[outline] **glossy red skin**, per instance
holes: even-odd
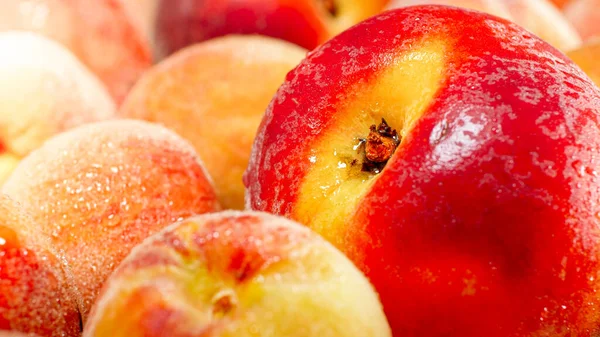
[[[165,56],[194,43],[229,34],[261,34],[285,40],[296,44],[308,49],[313,49],[327,38],[329,33],[324,19],[318,11],[312,0],[248,0],[244,1],[226,0],[161,0],[159,5],[156,31],[159,49]]]
[[[290,74],[269,107],[258,132],[245,178],[248,207],[294,218],[296,202],[303,177],[310,168],[309,154],[320,134],[333,133],[339,97],[350,95],[353,84],[372,81],[379,71],[388,68],[394,54],[420,42],[421,38],[439,36],[449,42],[444,82],[429,106],[378,178],[376,184],[359,203],[353,218],[344,223],[356,245],[342,248],[368,276],[378,290],[395,336],[590,336],[600,328],[598,285],[600,266],[598,219],[600,186],[597,175],[600,169],[596,156],[600,149],[600,92],[582,72],[557,50],[515,25],[487,15],[440,6],[422,6],[391,11],[357,25],[318,48]],[[475,277],[474,294],[465,296],[466,283]],[[523,88],[530,88],[529,99],[522,94]]]

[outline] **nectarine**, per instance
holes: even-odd
[[[157,46],[160,55],[164,57],[188,45],[216,37],[231,34],[261,34],[289,41],[308,49],[312,49],[348,27],[381,11],[389,0],[251,0],[247,1],[225,0],[159,0],[156,34]]]
[[[4,181],[22,158],[35,149],[41,146],[44,141],[54,135],[81,124],[113,118],[115,114],[115,104],[99,80],[66,49],[55,42],[32,32],[0,32],[0,184]]]
[[[135,248],[108,280],[94,308],[84,331],[84,337],[137,337],[158,336],[181,337],[193,336],[236,337],[391,337],[390,329],[377,296],[369,282],[344,255],[316,234],[301,226],[286,219],[259,213],[224,212],[191,218],[167,228]]]
[[[22,161],[2,188],[4,192],[23,204],[31,213],[43,231],[51,236],[53,244],[65,250],[66,258],[73,272],[75,282],[84,300],[82,314],[84,320],[105,279],[134,246],[150,235],[179,219],[189,216],[219,209],[211,183],[193,147],[174,133],[160,126],[140,121],[119,120],[89,124],[66,132],[52,138]]]
[[[257,135],[245,179],[248,207],[290,217],[312,228],[345,252],[376,286],[395,336],[514,336],[589,336],[597,334],[600,302],[600,232],[598,228],[600,188],[600,114],[600,91],[585,74],[560,52],[516,24],[482,13],[444,6],[415,6],[390,11],[358,24],[316,49],[289,75],[269,106]]]
[[[189,47],[166,60],[145,74],[128,96],[119,113],[123,116],[161,123],[189,140],[195,147],[214,180],[220,203],[227,208],[242,209],[244,205],[244,187],[242,181],[243,172],[247,166],[251,148],[257,128],[271,99],[289,71],[301,61],[306,54],[305,50],[290,43],[266,37],[254,36],[231,36],[212,40]]]

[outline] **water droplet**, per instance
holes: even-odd
[[[577,174],[581,177],[585,176],[585,167],[581,161],[577,160],[575,160],[571,165],[575,170]]]
[[[118,215],[114,214],[110,214],[107,219],[106,226],[109,227],[114,227],[118,226],[121,222],[121,217]]]

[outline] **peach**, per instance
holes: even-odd
[[[108,93],[99,80],[66,49],[55,42],[33,33],[12,31],[0,33],[0,106],[0,184],[4,181],[21,159],[53,135],[82,124],[111,118],[115,116],[115,105]]]
[[[529,30],[562,51],[566,51],[578,47],[581,43],[581,38],[574,27],[569,23],[556,6],[548,0],[392,0],[388,8],[398,8],[413,5],[438,4],[445,5],[449,5],[482,11],[491,14],[513,21],[518,24]]]
[[[195,147],[210,173],[215,179],[215,187],[221,203],[225,208],[241,209],[244,205],[244,187],[241,178],[247,165],[256,130],[272,97],[285,78],[286,73],[299,63],[305,55],[306,51],[290,43],[266,37],[254,36],[231,36],[210,40],[185,49],[161,63],[144,75],[128,96],[120,111],[122,116],[161,123],[189,140]]]
[[[108,280],[84,330],[84,337],[144,337],[148,336],[263,337],[389,337],[391,333],[377,296],[369,282],[344,255],[316,234],[304,227],[283,218],[261,213],[228,211],[222,213],[193,217],[167,228],[135,248]]]
[[[583,45],[581,48],[568,52],[567,55],[569,57],[586,72],[595,83],[596,85],[600,87],[600,39],[596,39]]]
[[[117,103],[119,103],[143,71],[149,67],[152,61],[148,42],[131,21],[120,0],[6,0],[1,0],[0,5],[0,30],[20,29],[33,31],[58,41],[68,48],[102,80]]]
[[[154,43],[154,34],[158,3],[159,0],[121,0],[128,14],[131,19],[141,31],[150,43]]]
[[[249,0],[245,1],[229,0],[159,0],[156,35],[158,54],[163,57],[191,44],[213,38],[230,34],[261,34],[286,40],[308,49],[312,49],[343,30],[360,21],[380,12],[389,0]]]
[[[525,337],[598,335],[600,299],[600,233],[598,229],[600,190],[600,89],[564,54],[516,24],[487,14],[453,7],[429,5],[392,10],[358,24],[313,51],[287,77],[266,112],[257,134],[246,176],[248,208],[289,217],[318,232],[349,256],[376,287],[395,336]]]
[[[0,329],[34,333],[44,336],[52,337],[79,336],[80,330],[80,319],[76,294],[71,289],[67,272],[64,268],[64,263],[55,253],[51,247],[49,238],[37,231],[38,224],[21,209],[19,205],[5,196],[0,194]],[[0,336],[9,336],[1,332]]]
[[[2,188],[4,192],[27,207],[43,231],[51,236],[53,244],[64,249],[66,258],[74,275],[74,280],[84,300],[82,314],[84,320],[105,279],[134,246],[148,236],[179,219],[195,214],[218,210],[219,206],[209,179],[194,149],[176,134],[160,126],[140,121],[118,120],[89,124],[68,131],[52,138],[22,161]]]
[[[586,41],[595,37],[600,37],[600,0],[572,0],[563,10],[565,15],[568,19],[578,31],[582,38]]]

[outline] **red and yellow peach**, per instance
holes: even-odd
[[[534,336],[590,336],[597,332],[600,283],[600,233],[598,229],[600,126],[600,91],[585,74],[560,52],[516,24],[483,13],[442,6],[415,6],[389,11],[358,24],[316,49],[290,74],[270,104],[256,138],[245,180],[249,208],[287,216],[312,228],[348,255],[376,286],[395,336],[529,337]]]
[[[286,219],[259,213],[224,212],[190,218],[166,229],[137,246],[108,280],[94,308],[84,331],[84,337],[135,337],[158,336],[182,337],[187,336],[223,337],[278,336],[299,337],[391,337],[391,332],[377,296],[369,282],[344,255],[316,234],[301,226]]]

